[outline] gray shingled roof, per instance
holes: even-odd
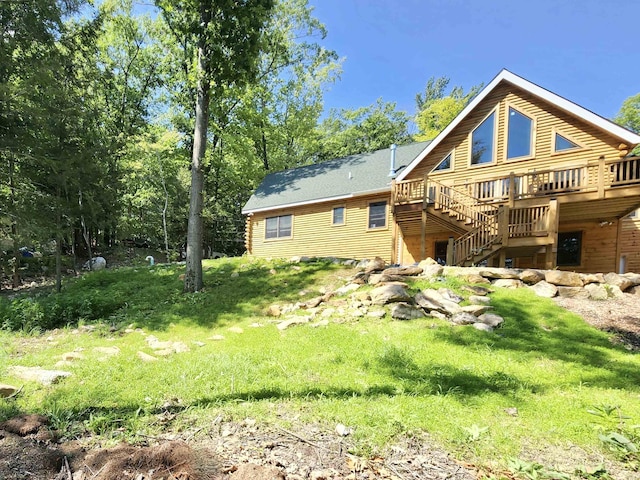
[[[243,208],[243,213],[272,209],[287,205],[327,200],[332,198],[363,194],[367,192],[383,190],[390,187],[391,178],[389,176],[391,150],[388,148],[370,153],[354,155],[321,163],[268,174]],[[431,142],[420,142],[397,147],[395,164],[398,174]]]

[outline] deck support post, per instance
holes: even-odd
[[[509,182],[508,201],[509,208],[513,208],[515,204],[515,187],[516,189],[515,180],[515,174],[514,172],[510,172],[509,178]]]
[[[600,156],[598,160],[598,173],[597,184],[598,198],[602,199],[604,198],[605,174],[605,156]]]
[[[448,239],[447,250],[446,255],[446,259],[445,263],[449,266],[454,265],[454,239],[451,235]]]
[[[556,257],[558,238],[558,228],[559,220],[558,203],[556,197],[549,200],[549,211],[547,231],[550,242],[545,248],[545,269],[554,269],[556,266],[557,257]]]
[[[423,181],[423,198],[421,216],[421,241],[420,260],[424,260],[426,257],[426,236],[427,216],[428,194],[427,180],[427,176],[425,174]]]

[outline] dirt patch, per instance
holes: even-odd
[[[555,297],[555,301],[558,305],[579,315],[589,324],[601,330],[614,334],[614,341],[632,351],[640,351],[640,295],[625,294],[620,297],[606,300],[598,300]]]
[[[347,438],[314,425],[299,425],[295,432],[276,427],[246,422],[226,422],[215,425],[206,433],[202,430],[189,434],[189,442],[177,439],[157,439],[150,445],[137,447],[123,444],[114,448],[86,450],[78,441],[58,443],[52,440],[40,441],[37,432],[23,436],[0,430],[0,478],[8,480],[28,479],[43,480],[101,480],[122,479],[145,480],[307,480],[428,478],[432,479],[469,480],[476,478],[475,471],[465,467],[433,444],[427,435],[404,438],[383,454],[365,458],[350,454],[351,446]]]

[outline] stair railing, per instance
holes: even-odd
[[[446,185],[429,178],[427,188],[428,201],[432,204],[435,209],[446,212],[456,220],[465,222],[473,227],[480,225],[488,221],[491,215],[482,210],[487,207],[482,205],[478,199],[449,185]]]

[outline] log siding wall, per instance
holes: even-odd
[[[390,201],[390,195],[378,195],[309,205],[293,208],[256,213],[250,216],[251,229],[247,228],[247,232],[251,232],[251,254],[260,257],[320,256],[325,257],[354,258],[359,259],[379,256],[387,262],[391,262],[392,248],[392,217]],[[283,239],[265,239],[265,222],[268,217],[293,214],[292,237]],[[369,211],[369,203],[387,201],[386,226],[382,228],[368,229]],[[333,207],[345,207],[345,224],[332,225]]]

